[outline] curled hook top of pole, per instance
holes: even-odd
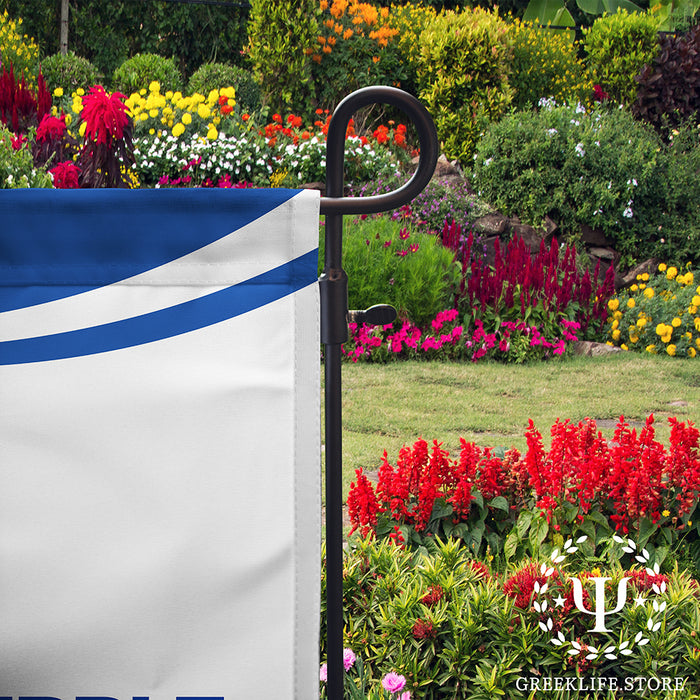
[[[413,96],[397,88],[386,86],[371,86],[354,91],[339,103],[332,116],[327,135],[326,195],[320,199],[321,214],[369,214],[395,209],[412,200],[424,189],[433,175],[437,161],[439,148],[437,135],[432,118],[423,105]],[[417,169],[410,180],[401,187],[389,193],[366,197],[344,197],[344,161],[346,130],[352,116],[358,109],[375,103],[390,104],[405,112],[416,128],[420,147],[420,156]]]

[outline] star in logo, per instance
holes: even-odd
[[[646,603],[646,599],[643,598],[640,593],[634,600],[635,602],[635,607],[643,606]]]
[[[556,598],[555,597],[554,602],[557,607],[563,607],[565,603],[565,599],[560,595]]]

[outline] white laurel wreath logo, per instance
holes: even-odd
[[[561,631],[553,632],[554,623],[550,614],[545,621],[540,620],[538,624],[541,630],[551,635],[550,641],[554,646],[562,647],[568,642],[571,647],[567,652],[571,657],[585,654],[585,660],[592,660],[601,656],[610,660],[616,660],[618,655],[627,656],[632,655],[635,643],[639,648],[649,643],[650,639],[644,635],[656,632],[661,628],[661,622],[655,619],[655,614],[664,612],[667,606],[665,601],[659,602],[655,600],[651,603],[653,609],[646,623],[646,633],[641,631],[636,634],[633,641],[624,640],[618,645],[610,645],[601,649],[587,645],[583,646],[575,640],[567,640]],[[622,551],[634,555],[635,560],[644,565],[646,573],[652,577],[658,576],[660,572],[659,564],[655,563],[653,567],[648,566],[651,557],[646,547],[639,552],[637,544],[631,539],[625,539],[613,534],[614,541],[623,545]],[[561,553],[556,547],[548,557],[553,565],[564,564],[567,555],[578,551],[578,545],[586,541],[587,535],[577,538],[575,545],[572,538],[564,543]],[[536,581],[534,587],[535,599],[532,605],[537,613],[545,614],[550,605],[546,599],[540,601],[538,597],[548,592],[549,580],[542,584]],[[555,568],[543,562],[540,568],[540,574],[548,579],[554,574]],[[666,582],[652,584],[652,589],[658,596],[666,592]],[[639,596],[635,601],[640,605],[646,601]]]

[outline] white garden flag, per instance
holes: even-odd
[[[193,698],[308,700],[318,695],[320,540],[319,328],[317,269],[319,196],[306,190],[192,190],[0,191],[0,699],[38,696],[71,700],[80,697],[165,700]]]

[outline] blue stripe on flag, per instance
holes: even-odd
[[[292,198],[299,191],[280,189],[196,189],[137,190],[96,189],[92,190],[0,190],[0,312],[59,299],[125,279],[172,261],[212,243],[260,217]],[[24,287],[20,295],[17,287]]]
[[[271,270],[240,283],[197,299],[154,312],[107,324],[52,335],[0,342],[0,365],[22,364],[70,358],[106,352],[148,343],[200,329],[248,312],[289,295],[316,281],[318,249],[316,249]]]

